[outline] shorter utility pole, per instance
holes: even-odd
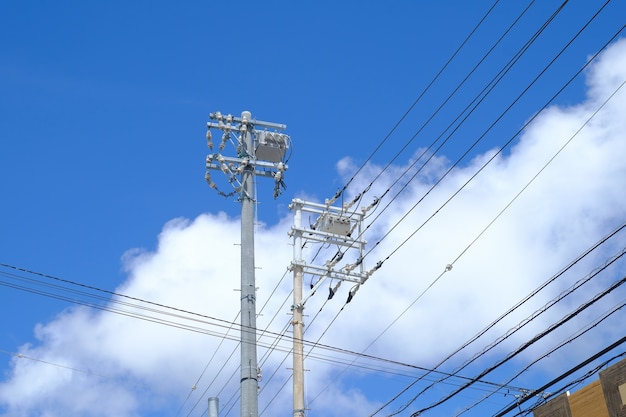
[[[219,398],[215,397],[210,397],[208,400],[208,417],[219,417]]]
[[[366,210],[350,212],[344,208],[333,207],[328,204],[320,204],[294,199],[289,207],[294,213],[294,224],[289,234],[293,238],[294,252],[291,266],[294,282],[292,313],[293,337],[293,417],[305,417],[304,386],[304,347],[303,338],[304,328],[303,315],[304,305],[326,279],[338,280],[335,289],[331,288],[329,298],[333,296],[342,281],[347,281],[356,284],[349,296],[351,298],[357,288],[367,280],[369,273],[365,271],[363,263],[364,249],[367,242],[361,238],[363,218]],[[303,257],[303,248],[308,243],[316,243],[324,245],[334,245],[339,248],[332,258],[324,264],[318,266],[306,263]],[[311,289],[311,293],[303,299],[303,276],[306,274],[319,277],[317,282]],[[315,223],[306,228],[302,223],[303,212],[316,217]],[[349,259],[355,255],[354,263],[346,263],[341,266],[342,260]]]

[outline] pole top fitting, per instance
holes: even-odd
[[[244,111],[241,113],[241,117],[242,121],[247,122],[251,121],[252,117],[251,112],[249,111]]]

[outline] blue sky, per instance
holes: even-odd
[[[183,2],[7,2],[0,4],[0,189],[3,196],[0,245],[3,283],[15,283],[13,266],[233,322],[237,313],[239,204],[216,195],[205,183],[206,125],[210,111],[238,114],[247,109],[260,120],[286,124],[293,143],[284,193],[273,201],[268,180],[259,179],[257,250],[259,305],[269,304],[258,322],[279,334],[283,323],[268,323],[275,313],[287,321],[290,278],[280,281],[292,257],[287,232],[292,221],[288,205],[292,198],[322,201],[341,189],[367,160],[344,194],[351,199],[381,174],[361,204],[391,188],[388,210],[373,222],[366,238],[373,245],[368,267],[393,254],[330,326],[341,305],[326,306],[307,331],[313,341],[329,326],[320,343],[360,353],[379,335],[367,354],[429,368],[624,221],[624,92],[618,88],[626,78],[626,48],[620,34],[626,12],[623,2],[611,1],[552,65],[524,92],[528,86],[605,2],[568,2],[504,77],[408,187],[391,200],[405,180],[394,183],[438,136],[447,137],[446,128],[558,8],[560,1],[498,4],[419,101],[415,101],[491,7],[492,2],[268,2]],[[110,397],[117,416],[202,415],[202,408],[190,409],[201,390],[189,392],[214,352],[228,371],[209,363],[206,375],[216,375],[228,398],[238,387],[222,375],[238,365],[226,353],[237,346],[231,341],[219,346],[223,329],[207,336],[79,306],[2,284],[1,288],[0,416],[18,416],[109,415],[93,406]],[[420,374],[414,369],[373,361],[374,371],[352,365],[345,373],[331,360],[340,354],[323,349],[308,365],[307,394],[311,414],[370,415]],[[583,339],[510,383],[525,388],[537,387],[622,336],[623,313],[603,322],[591,339]],[[604,263],[625,245],[626,236],[618,234],[545,294],[442,369],[449,372],[570,285]],[[620,259],[582,293],[558,303],[553,313],[462,372],[475,375],[618,278]],[[500,384],[545,349],[587,325],[625,297],[621,287],[559,334],[484,378]],[[291,412],[288,388],[279,392],[279,375],[259,393],[260,410],[270,403],[265,415]],[[442,211],[438,208],[537,113],[534,122]],[[484,394],[473,387],[429,414],[454,415]],[[527,6],[528,10],[432,120],[420,129]],[[451,387],[440,384],[399,414],[407,416],[443,396]],[[500,394],[465,415],[493,415],[511,399]],[[609,41],[609,50],[591,63],[542,113],[543,106]],[[276,368],[281,376],[289,374],[279,354],[271,354],[263,370],[266,381]],[[485,131],[485,136],[431,193],[425,193]],[[410,303],[456,258],[454,268],[415,304]],[[389,415],[418,391],[410,391],[378,415]],[[311,320],[324,302],[319,295],[307,307]],[[414,102],[413,108],[374,155],[370,156]],[[483,231],[523,188],[523,192],[483,235]],[[514,107],[490,127],[517,96]],[[234,400],[228,415],[239,414]],[[204,373],[197,387],[208,385]],[[394,226],[415,205],[406,219]]]

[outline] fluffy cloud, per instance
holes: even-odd
[[[444,157],[436,157],[425,174],[417,177],[367,230],[371,249],[366,260],[368,268],[392,254],[340,313],[350,286],[344,283],[337,297],[325,304],[327,292],[325,285],[306,304],[306,339],[328,345],[427,367],[432,366],[522,298],[626,218],[626,165],[623,161],[626,154],[626,92],[620,91],[590,123],[574,136],[600,104],[626,80],[626,40],[614,44],[588,72],[588,97],[584,103],[568,108],[553,107],[538,116],[509,154],[499,156],[431,220],[426,221],[493,154],[493,150],[458,168],[396,226],[398,222],[450,164]],[[78,306],[67,310],[36,329],[34,343],[20,347],[20,354],[40,361],[15,358],[0,388],[0,401],[7,416],[103,416],[174,415],[190,392],[181,415],[186,415],[202,393],[221,396],[222,406],[237,408],[238,362],[236,324],[239,305],[239,220],[222,214],[203,214],[192,220],[175,219],[164,226],[155,251],[131,250],[123,257],[128,277],[116,292],[180,309],[175,311],[150,304],[151,311],[138,309],[139,301],[115,298],[130,305],[110,303],[109,307],[169,322],[170,326]],[[260,410],[276,395],[268,410],[271,415],[291,413],[289,390],[280,390],[288,375],[288,338],[280,342],[270,356],[267,349],[288,325],[292,275],[285,270],[293,257],[288,234],[291,220],[288,216],[275,226],[258,225],[255,236],[258,296],[258,328],[270,330],[261,339],[259,355],[263,376]],[[360,359],[347,373],[338,362],[351,363],[356,357],[318,347],[307,361],[307,399],[317,415],[365,415],[409,380],[393,365]],[[572,271],[563,282],[553,286],[487,334],[485,341],[465,351],[452,361],[457,365],[590,271],[626,243],[623,234]],[[608,284],[614,273],[594,284],[510,339],[500,353],[520,344]],[[621,330],[623,321],[612,320],[597,330],[595,339],[572,347],[573,361],[587,356]],[[533,352],[539,354],[607,310],[618,298],[611,298]],[[571,142],[479,239],[471,243],[571,137]],[[363,201],[381,194],[406,167],[396,166],[386,171]],[[381,168],[369,164],[350,189],[362,190]],[[348,158],[338,164],[339,173],[349,178],[353,168]],[[365,367],[392,368],[387,377]],[[210,357],[211,361],[194,391],[190,391]],[[306,251],[310,260],[320,247],[310,244]],[[206,407],[204,399],[191,415],[200,415]],[[385,199],[369,221],[375,217],[390,199]],[[335,252],[324,248],[318,260]],[[454,269],[443,273],[449,263]],[[382,239],[393,226],[395,231]],[[322,390],[333,381],[332,389]]]

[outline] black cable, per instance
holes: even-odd
[[[558,322],[552,325],[523,344],[519,348],[505,356],[506,357],[498,361],[493,365],[480,372],[476,377],[478,379],[483,377],[499,367],[541,339],[566,323],[607,295],[626,282],[626,275],[614,283],[607,289],[597,294],[591,299],[580,306],[574,311],[568,314]],[[460,388],[428,406],[420,409],[410,415],[414,417],[421,415],[424,412],[430,410],[447,401],[474,383],[470,381]]]
[[[453,262],[453,263],[449,265],[450,268],[446,267],[446,270],[437,277],[409,306],[408,308],[403,311],[399,317],[391,323],[389,327],[394,324],[397,319],[407,311],[415,302],[419,300],[424,293],[429,289],[442,277],[444,273],[451,269],[452,265],[458,261],[463,254],[465,254],[470,247],[477,241],[480,236],[486,232],[486,231],[503,213],[519,196],[537,177],[545,168],[556,156],[555,154],[552,158],[531,180],[507,205],[500,212],[481,232],[457,257]],[[624,84],[623,82],[622,85],[611,94],[605,101],[592,115],[570,139],[557,153],[558,156],[558,154],[580,131],[604,106],[622,87]],[[386,403],[383,407],[380,408],[372,414],[372,416],[376,414],[384,408],[386,406],[390,403]],[[393,401],[407,389],[412,385],[408,385],[410,386],[406,388],[393,399],[391,400]],[[470,181],[475,177],[472,177],[471,179],[466,182],[462,188]],[[624,225],[618,229],[615,233],[620,230],[624,227]],[[405,242],[406,244],[406,239],[401,245],[402,246]],[[449,359],[449,357],[445,359],[444,360],[444,361],[448,359]],[[419,227],[421,228],[425,223]],[[485,164],[481,169],[484,168]],[[393,415],[394,415],[398,413],[394,413]],[[443,204],[445,205],[447,202]],[[410,238],[412,235],[408,237]],[[490,161],[486,162],[489,163]],[[476,173],[474,176],[477,175]],[[456,353],[459,351],[455,352]]]
[[[413,168],[460,118],[465,114],[465,116],[430,156],[421,165],[405,183],[395,195],[366,227],[360,235],[359,239],[385,211],[398,196],[425,167],[428,163],[441,149],[500,82],[522,56],[564,7],[566,0],[552,15],[531,37],[525,44],[481,91],[457,116],[448,126],[398,177],[380,196],[375,199],[377,208],[380,200],[406,175],[410,172]],[[518,21],[533,3],[533,0],[527,7],[509,27],[492,47],[475,66],[465,78],[421,127],[417,130],[406,144],[359,195],[359,199],[368,191],[373,184],[391,164],[421,132],[461,87]],[[468,152],[483,138],[481,137],[467,152]],[[386,235],[373,246],[378,245],[386,236]],[[454,168],[460,160],[451,167]],[[397,223],[389,232],[398,225]],[[402,221],[403,217],[398,223]]]
[[[412,170],[415,166],[435,145],[454,124],[466,113],[466,116],[427,159],[421,165],[405,183],[395,195],[378,214],[372,222],[379,218],[388,207],[409,184],[425,167],[481,103],[493,90],[549,24],[563,8],[564,3],[542,26],[510,60],[482,90],[457,116],[439,136],[427,147],[420,154],[377,199],[381,200],[406,175]],[[452,98],[472,75],[523,16],[535,1],[533,0],[484,55],[474,67],[422,125],[418,129],[409,140],[392,159],[374,178],[360,195],[370,189],[373,184],[399,156],[416,138]]]
[[[210,335],[214,332],[200,327],[196,327],[153,317],[114,308],[110,308],[73,299],[56,294],[49,294],[38,290],[0,281],[1,285],[61,300],[127,316],[166,325],[173,327]],[[426,371],[430,369],[395,360],[353,351],[346,349],[309,341],[304,338],[303,342],[304,346],[315,346],[333,353],[337,353],[349,356],[357,356],[364,359],[391,364],[421,371]],[[30,273],[34,275],[57,280],[82,287],[88,287],[101,292],[112,293],[109,291],[64,279],[1,263],[0,266]],[[234,325],[238,324],[208,316],[152,302],[138,298],[116,293],[117,296],[134,299],[149,304],[159,305],[165,308],[184,312],[191,315],[218,321]],[[216,326],[213,323],[199,319],[182,316],[174,315],[176,317]],[[291,340],[293,337],[267,331],[271,336]],[[144,306],[126,303],[131,307],[142,310],[147,310]],[[272,346],[266,342],[259,341],[261,347],[267,347]],[[275,346],[275,350],[287,351],[290,349]],[[163,311],[147,309],[158,313],[172,315]],[[315,359],[325,360],[323,356],[313,355]],[[225,336],[230,340],[238,341],[235,337]],[[437,371],[438,374],[444,375],[446,373]],[[112,302],[120,302],[116,300],[108,300]],[[224,333],[217,336],[223,337]]]
[[[344,186],[335,194],[334,199],[337,199],[348,187],[359,173],[388,139],[423,97],[429,90],[470,39],[486,19],[496,6],[500,0],[496,0],[493,4],[477,24],[444,65],[429,83],[422,91],[417,98],[405,113],[400,118],[389,132],[352,176]]]
[[[626,303],[622,301],[621,304],[614,307],[602,316],[579,331],[573,336],[562,342],[531,362],[512,376],[508,378],[506,382],[503,385],[510,383],[540,361],[548,357],[560,349],[576,340],[595,328],[600,324],[625,307]],[[470,406],[466,407],[462,412],[456,414],[454,417],[456,417],[481,403],[489,398],[499,390],[497,389],[485,395],[485,396]]]
[[[625,336],[598,352],[579,364],[571,368],[557,377],[540,387],[529,392],[527,396],[519,400],[514,404],[497,413],[492,417],[502,417],[506,414],[535,396],[545,391],[549,388],[590,363],[617,347],[626,342],[626,336]]]
[[[501,321],[536,295],[547,286],[555,281],[580,261],[601,245],[614,236],[620,231],[626,227],[626,222],[623,225],[606,236],[572,261],[558,273],[554,275],[542,284],[487,326],[435,365],[432,369],[437,369],[442,365],[468,346],[477,340]],[[585,278],[578,281],[571,287],[571,291],[578,288],[626,254],[626,250],[622,250],[621,254],[615,256],[608,260],[603,267],[598,269],[595,273],[590,274]],[[370,415],[372,417],[389,405],[417,383],[424,378],[420,377],[401,390],[401,391]],[[434,384],[423,389],[410,400],[405,405],[388,416],[393,416],[403,411],[422,394],[434,385]],[[468,365],[470,361],[467,361],[465,365],[451,373],[451,377]],[[557,299],[562,299],[568,291],[560,295]],[[442,382],[449,377],[447,376],[436,382]],[[510,337],[509,332],[505,332],[506,337]],[[498,344],[492,343],[489,349]],[[487,352],[484,348],[481,355]],[[535,313],[530,317],[536,317]],[[528,322],[522,321],[523,324]],[[472,360],[476,360],[475,356]]]
[[[570,85],[623,30],[626,25],[624,25],[613,35],[611,39],[570,78],[542,107],[539,112],[535,113],[508,141],[504,144],[455,192],[428,218],[386,257],[379,262],[380,266],[387,260],[405,244],[427,223],[433,218],[481,172],[517,138],[521,133],[525,129]],[[382,236],[364,256],[364,259],[367,256],[420,204],[467,155],[503,117],[538,80],[582,32],[593,19],[598,15],[599,10],[587,23],[552,60],[496,119],[463,154],[396,223],[396,224]],[[610,0],[602,6],[603,9]]]

